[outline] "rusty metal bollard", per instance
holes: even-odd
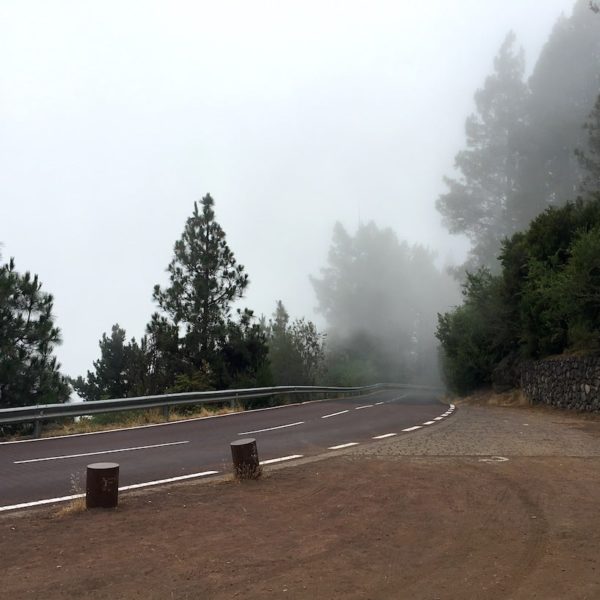
[[[231,449],[234,473],[237,479],[257,479],[261,474],[261,469],[258,456],[256,440],[252,438],[246,438],[235,441],[231,443]]]
[[[104,462],[106,463],[95,463],[87,466],[86,488],[86,508],[115,508],[118,504],[119,468],[119,463]]]

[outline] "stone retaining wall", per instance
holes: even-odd
[[[552,406],[583,411],[600,411],[600,355],[587,355],[585,356],[566,356],[525,363],[521,365],[521,387],[530,402],[547,404]]]

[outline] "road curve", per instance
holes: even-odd
[[[120,489],[156,484],[164,480],[176,480],[228,472],[230,468],[230,442],[241,437],[256,438],[261,462],[268,464],[321,453],[395,435],[403,435],[417,428],[434,426],[452,412],[430,392],[399,390],[386,390],[358,397],[310,402],[220,416],[188,420],[115,431],[4,443],[0,444],[0,512],[31,503],[35,505],[81,492],[85,485],[85,466],[93,462],[114,461],[120,464]]]

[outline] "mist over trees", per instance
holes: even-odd
[[[585,0],[578,0],[570,17],[561,17],[556,24],[527,82],[524,81],[524,57],[512,32],[507,36],[494,62],[494,71],[475,94],[476,112],[466,120],[466,149],[457,154],[455,162],[457,176],[445,179],[449,190],[439,197],[437,206],[450,233],[465,234],[471,242],[471,250],[465,268],[470,269],[486,266],[496,273],[500,267],[497,259],[503,239],[526,228],[529,222],[549,206],[559,206],[575,198],[585,184],[581,161],[576,154],[586,143],[586,133],[583,126],[594,108],[600,88],[600,19],[595,18]]]
[[[311,278],[318,302],[318,310],[327,322],[327,336],[326,382],[340,385],[356,385],[381,381],[397,381],[429,382],[437,380],[437,346],[434,335],[436,313],[455,303],[456,285],[450,276],[435,267],[434,254],[421,246],[399,241],[395,233],[389,228],[380,229],[373,222],[360,226],[353,236],[340,224],[335,225],[326,267],[322,268],[320,276]]]

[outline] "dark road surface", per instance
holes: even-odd
[[[406,435],[405,429],[433,426],[451,412],[432,393],[398,390],[387,390],[359,397],[321,401],[143,427],[125,430],[0,444],[0,511],[10,509],[15,505],[65,497],[85,490],[85,465],[96,462],[114,461],[120,463],[120,482],[121,488],[187,476],[203,476],[230,471],[230,442],[243,437],[256,438],[260,461],[266,463],[320,454],[326,451],[369,441],[380,436]],[[79,481],[79,489],[74,489],[73,480]]]

